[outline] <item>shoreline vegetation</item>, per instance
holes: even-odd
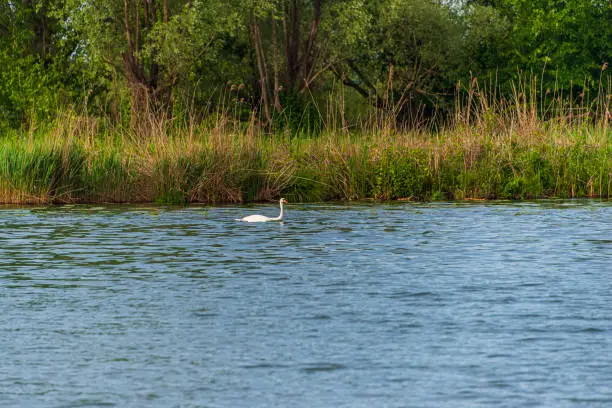
[[[611,73],[608,67],[612,53],[612,9],[610,1],[596,0],[340,0],[334,1],[312,0],[26,0],[0,2],[0,145],[0,204],[118,203],[236,203],[277,200],[284,196],[291,202],[318,202],[332,200],[412,200],[416,201],[612,197]]]
[[[529,92],[517,92],[510,103],[497,101],[474,87],[456,101],[456,113],[450,124],[439,128],[429,125],[400,129],[386,109],[348,128],[342,116],[342,105],[336,104],[320,115],[323,125],[317,132],[298,132],[261,126],[254,113],[249,122],[234,119],[229,107],[204,120],[169,118],[164,115],[147,114],[136,123],[122,127],[101,118],[66,110],[52,122],[30,125],[29,130],[16,130],[0,140],[0,204],[83,203],[149,203],[172,204],[205,203],[237,203],[272,200],[282,196],[293,202],[370,199],[414,201],[564,198],[610,198],[612,194],[612,132],[610,128],[610,92],[600,95],[590,107],[556,106],[554,97],[544,112],[540,109],[546,102],[529,97]]]

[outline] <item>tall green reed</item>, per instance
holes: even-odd
[[[380,199],[436,200],[441,199],[524,199],[554,197],[609,197],[612,174],[609,85],[602,86],[594,104],[577,109],[572,102],[565,102],[554,91],[548,94],[538,87],[537,78],[517,82],[511,98],[504,100],[491,82],[482,85],[474,78],[457,98],[454,119],[445,126],[404,129],[393,120],[402,107],[389,103],[390,112],[376,110],[376,118],[353,124],[342,113],[344,98],[329,99],[325,109],[318,107],[324,126],[316,132],[288,132],[282,127],[273,132],[252,113],[247,121],[238,120],[228,108],[201,120],[194,114],[185,115],[183,120],[174,120],[164,114],[152,113],[136,124],[114,123],[106,119],[80,115],[74,111],[65,111],[56,121],[0,138],[0,202],[8,203],[127,202],[152,202],[178,204],[197,202],[239,202],[277,199],[281,195],[293,201]]]

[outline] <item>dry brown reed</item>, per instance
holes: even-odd
[[[155,202],[166,203],[262,201],[275,199],[282,195],[297,201],[376,199],[453,199],[571,197],[608,197],[612,192],[612,149],[610,127],[610,80],[604,83],[606,67],[602,67],[602,79],[598,95],[593,101],[564,99],[559,89],[544,90],[537,76],[525,77],[515,84],[508,99],[504,98],[494,79],[472,78],[467,85],[458,84],[453,119],[442,127],[425,126],[417,109],[410,127],[400,126],[397,119],[407,100],[407,89],[394,96],[391,75],[382,106],[378,104],[364,120],[353,124],[345,115],[344,87],[340,86],[328,97],[325,108],[314,106],[323,122],[322,132],[296,135],[286,129],[272,132],[259,112],[253,110],[246,121],[237,112],[239,86],[231,86],[220,96],[219,109],[209,116],[199,117],[194,110],[179,118],[163,112],[140,113],[137,121],[115,121],[64,110],[53,123],[31,127],[29,132],[0,139],[0,203],[90,202]]]

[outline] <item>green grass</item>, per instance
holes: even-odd
[[[518,89],[512,100],[496,99],[489,93],[481,91],[473,80],[466,94],[458,94],[455,117],[445,128],[401,130],[387,112],[376,111],[367,121],[353,123],[350,131],[336,123],[323,120],[337,115],[322,115],[316,132],[262,124],[253,114],[249,123],[222,114],[205,116],[200,122],[170,120],[164,116],[139,115],[140,121],[113,121],[106,117],[82,116],[72,111],[59,112],[55,121],[29,127],[0,137],[0,203],[69,203],[148,202],[171,204],[265,201],[284,197],[294,202],[371,199],[386,200],[446,200],[610,197],[612,181],[612,131],[609,126],[612,89],[591,105],[576,109],[559,98],[542,113],[537,106],[545,106],[547,99],[532,101],[523,95],[537,95],[537,89]]]
[[[293,137],[283,134],[270,135],[251,131],[224,131],[209,127],[161,130],[145,138],[126,131],[118,131],[112,135],[87,131],[70,132],[57,125],[26,135],[17,134],[0,139],[0,203],[63,203],[152,202],[168,204],[239,202],[269,200],[283,196],[292,201],[358,200],[368,198],[384,200],[406,199],[419,200],[515,199],[599,197],[609,198],[612,193],[612,132],[605,126],[548,126],[542,123],[538,130],[508,127],[493,132],[476,126],[460,127],[439,132],[396,132],[322,133],[315,137]]]

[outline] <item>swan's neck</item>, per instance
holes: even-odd
[[[280,214],[278,218],[277,216],[277,220],[282,220],[283,216],[283,204],[284,203],[280,202]]]

